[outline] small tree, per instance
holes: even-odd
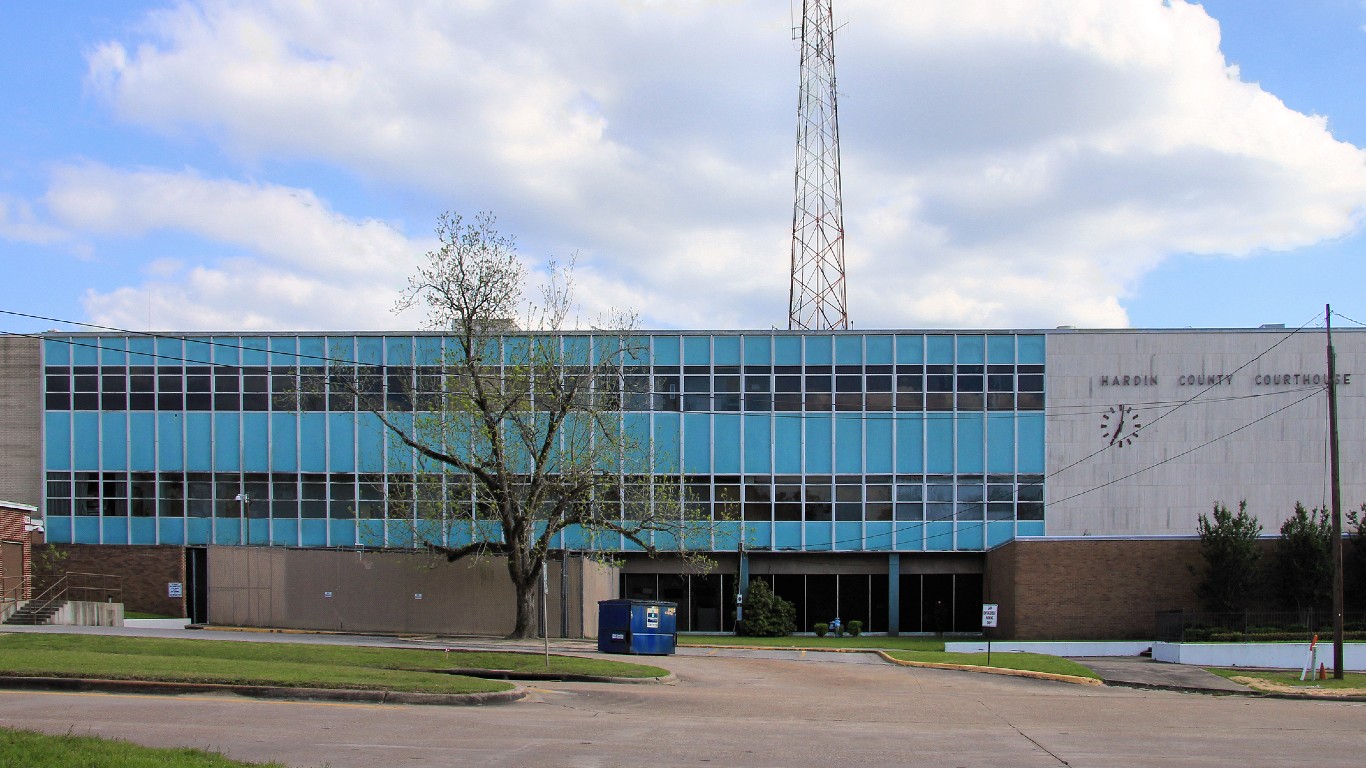
[[[516,616],[511,638],[534,637],[538,589],[550,549],[560,533],[577,530],[581,545],[609,557],[625,539],[651,555],[665,547],[702,561],[713,530],[710,516],[686,509],[679,476],[668,471],[678,464],[651,442],[648,419],[630,418],[628,412],[650,409],[624,379],[627,369],[649,360],[642,339],[634,334],[634,317],[622,314],[588,335],[565,331],[573,307],[570,272],[550,265],[551,278],[538,303],[523,299],[527,273],[511,238],[497,231],[493,215],[482,213],[469,222],[450,212],[438,220],[439,245],[410,280],[397,309],[426,305],[430,328],[444,333],[440,363],[418,361],[415,384],[404,380],[414,369],[380,370],[379,366],[329,363],[328,386],[346,391],[391,434],[390,460],[397,470],[384,491],[389,525],[409,526],[411,543],[440,553],[452,561],[468,556],[503,556],[515,590]]]
[[[1275,562],[1279,593],[1286,606],[1302,612],[1315,608],[1326,607],[1331,598],[1333,567],[1332,538],[1332,521],[1328,509],[1316,508],[1310,511],[1297,501],[1294,514],[1282,524],[1276,547]]]
[[[1366,503],[1363,503],[1359,511],[1349,511],[1346,517],[1347,531],[1351,545],[1349,551],[1344,552],[1344,602],[1358,610],[1366,610]]]
[[[774,593],[766,581],[757,579],[750,581],[743,605],[743,619],[737,623],[737,635],[759,637],[774,637],[790,635],[795,629],[795,608],[792,603]]]
[[[1233,513],[1224,505],[1218,502],[1214,504],[1212,517],[1201,514],[1198,519],[1197,529],[1201,542],[1201,551],[1206,567],[1197,587],[1197,593],[1207,609],[1218,612],[1246,611],[1257,582],[1260,553],[1256,542],[1263,529],[1255,517],[1246,512],[1247,502],[1243,500],[1239,502],[1238,513]]]

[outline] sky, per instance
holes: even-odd
[[[62,1],[0,4],[0,332],[77,328],[67,320],[136,331],[419,329],[424,317],[392,311],[407,278],[432,247],[439,214],[493,212],[537,280],[550,260],[573,263],[577,322],[584,327],[625,309],[646,329],[786,328],[798,79],[793,2],[674,0],[390,0],[204,0],[125,2]],[[970,329],[1234,327],[1314,323],[1329,302],[1347,326],[1366,319],[1366,99],[1366,0],[919,0],[914,3],[835,0],[836,44],[849,314],[853,329]]]

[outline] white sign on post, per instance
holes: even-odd
[[[997,625],[998,609],[998,604],[983,604],[982,609],[982,628],[995,628]]]

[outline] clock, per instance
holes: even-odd
[[[1136,414],[1131,406],[1121,404],[1112,407],[1102,416],[1101,429],[1102,437],[1108,440],[1108,446],[1122,447],[1132,444],[1134,438],[1141,427]]]

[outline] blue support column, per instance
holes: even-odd
[[[888,602],[888,636],[899,636],[899,585],[900,579],[899,554],[891,553],[888,557]]]

